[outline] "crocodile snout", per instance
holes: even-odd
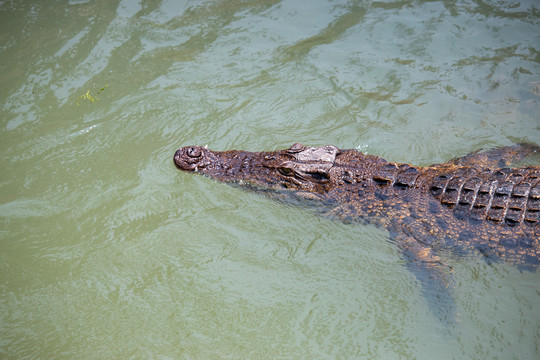
[[[198,167],[202,164],[203,156],[205,149],[199,146],[187,146],[189,147],[184,147],[177,150],[174,155],[174,162],[177,167],[182,170],[187,171],[197,171]]]

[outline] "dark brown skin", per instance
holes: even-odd
[[[181,170],[201,173],[222,182],[231,182],[248,185],[255,189],[269,189],[318,203],[327,209],[330,214],[346,222],[362,221],[386,228],[399,246],[410,259],[443,278],[447,268],[437,254],[438,249],[451,249],[459,252],[477,250],[490,259],[501,259],[529,270],[537,270],[540,266],[540,165],[510,169],[511,164],[540,151],[537,145],[523,144],[472,154],[441,164],[423,167],[388,162],[384,159],[354,150],[341,150],[333,146],[307,147],[297,143],[287,150],[268,152],[255,152],[235,151],[216,152],[197,146],[180,148],[174,155],[174,163]]]

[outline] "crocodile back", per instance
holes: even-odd
[[[536,227],[540,225],[540,167],[526,167],[525,168],[515,169],[506,168],[494,170],[489,169],[480,171],[473,168],[462,168],[452,172],[433,177],[429,183],[429,191],[445,206],[453,209],[456,216],[462,218],[470,218],[471,220],[486,221],[511,227],[521,225]]]

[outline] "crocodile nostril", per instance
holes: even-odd
[[[189,147],[186,152],[188,156],[192,158],[196,158],[201,156],[201,149],[198,147]]]

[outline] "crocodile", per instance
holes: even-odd
[[[540,146],[533,144],[519,144],[471,154],[439,164],[423,167],[391,162],[377,156],[365,154],[355,149],[340,149],[334,146],[309,147],[296,143],[286,150],[265,152],[231,151],[211,151],[205,147],[191,146],[178,149],[174,155],[174,164],[181,170],[203,174],[221,182],[238,184],[257,191],[271,192],[280,196],[291,196],[322,207],[325,213],[344,222],[360,222],[373,224],[385,228],[405,255],[449,282],[445,273],[449,268],[440,256],[440,250],[452,249],[461,254],[476,250],[490,260],[502,260],[527,270],[535,271],[540,268],[540,166],[508,167],[540,151]]]
[[[352,149],[343,150],[333,146],[309,147],[296,143],[286,150],[265,152],[231,151],[211,151],[205,147],[191,146],[178,149],[174,155],[174,163],[180,170],[202,174],[221,182],[235,184],[281,199],[296,199],[301,204],[315,205],[321,209],[318,213],[326,214],[347,223],[357,222],[373,224],[386,229],[408,261],[407,265],[420,280],[430,308],[444,322],[455,323],[455,309],[452,292],[455,287],[452,274],[453,268],[441,256],[450,250],[459,255],[479,253],[488,261],[504,261],[525,270],[536,271],[540,268],[540,166],[524,166],[511,168],[532,154],[540,154],[540,146],[533,144],[519,144],[470,154],[439,164],[423,167],[393,162]]]

